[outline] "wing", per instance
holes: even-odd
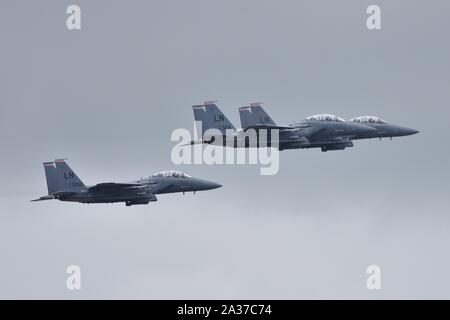
[[[336,143],[349,142],[353,136],[353,135],[344,134],[340,135],[328,136],[329,135],[321,136],[320,134],[328,129],[324,127],[322,128],[315,129],[308,135],[308,139],[315,142],[323,142]]]
[[[257,124],[255,125],[251,125],[244,128],[243,130],[246,131],[250,129],[258,130],[265,129],[269,130],[276,129],[281,130],[279,131],[290,130],[298,130],[300,129],[295,127],[289,126],[269,125],[267,124]]]
[[[348,144],[352,143],[352,141],[349,137],[345,136],[338,136],[334,137],[319,137],[315,139],[313,139],[309,140],[313,143],[328,144],[340,144],[344,143]]]
[[[91,187],[87,190],[97,192],[111,192],[118,191],[126,189],[138,189],[144,187],[140,184],[136,183],[117,183],[112,182],[108,183],[101,183]]]

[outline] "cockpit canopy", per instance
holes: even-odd
[[[190,178],[190,176],[184,173],[177,171],[163,171],[156,173],[151,176],[154,177],[167,177],[184,178]]]
[[[310,120],[325,121],[344,122],[345,120],[337,116],[329,114],[318,114],[306,118],[306,120]]]
[[[384,124],[387,122],[382,119],[378,117],[372,116],[361,116],[348,120],[352,122],[365,123],[373,123]]]

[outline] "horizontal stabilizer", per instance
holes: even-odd
[[[209,141],[201,139],[196,139],[198,140],[192,140],[189,142],[184,144],[178,145],[181,147],[191,146],[196,144],[200,144],[209,143]]]
[[[49,195],[48,196],[44,196],[37,199],[31,200],[31,202],[41,201],[48,200],[53,200],[54,198],[53,196]]]

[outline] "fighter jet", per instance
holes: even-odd
[[[246,137],[246,133],[251,130],[256,131],[259,138],[260,130],[265,129],[268,134],[267,136],[268,140],[263,146],[272,146],[270,142],[271,134],[272,130],[278,130],[278,142],[276,146],[280,151],[290,149],[320,148],[324,152],[334,150],[344,150],[346,147],[353,147],[352,138],[375,132],[377,130],[367,125],[354,122],[347,122],[337,116],[326,114],[321,114],[309,117],[299,122],[283,126],[277,125],[264,110],[260,103],[254,103],[249,106],[239,108],[242,129],[237,130],[220,110],[214,102],[206,102],[202,105],[197,105],[193,106],[194,116],[196,123],[201,121],[202,127],[201,134],[202,140],[193,143],[201,143],[216,144],[216,141],[224,141],[224,146],[242,147],[260,147],[261,144],[258,138],[255,144],[247,143]],[[208,134],[210,129],[215,129],[216,133],[212,135]],[[238,143],[243,141],[246,143]]]
[[[151,202],[157,201],[156,194],[183,192],[182,193],[208,190],[220,188],[220,184],[213,182],[192,177],[184,173],[176,171],[165,171],[154,174],[149,177],[127,183],[117,183],[113,182],[101,183],[91,186],[86,186],[62,158],[53,162],[44,162],[44,167],[46,178],[48,191],[48,195],[32,201],[38,201],[56,199],[63,201],[86,203],[109,203],[124,202],[126,206],[139,205],[145,205]]]
[[[379,138],[381,141],[381,138],[389,138],[413,135],[419,133],[417,130],[389,123],[382,119],[378,117],[374,116],[361,116],[348,120],[351,122],[363,124],[371,127],[377,130],[374,132],[358,135],[353,139],[362,139]]]
[[[342,150],[353,145],[352,140],[389,137],[395,137],[411,135],[418,133],[416,130],[396,125],[390,124],[380,118],[372,116],[365,116],[357,117],[347,121],[335,116],[327,114],[319,114],[293,124],[290,126],[297,127],[310,127],[302,132],[308,140],[310,142],[305,144],[300,148],[309,148],[320,147],[322,151],[337,150]],[[242,107],[239,109],[242,127],[253,126],[259,123],[271,125],[275,125],[275,123],[267,114],[259,103],[257,104],[252,104],[248,107]],[[364,127],[352,127],[352,124],[364,125]],[[368,126],[375,130],[367,130]],[[332,139],[332,143],[327,142]]]

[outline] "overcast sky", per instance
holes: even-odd
[[[82,30],[67,31],[65,10],[73,1],[21,1],[4,0],[0,2],[0,255],[0,298],[369,298],[450,298],[450,247],[449,152],[450,84],[449,1],[319,1],[229,0],[75,1],[82,9]],[[260,176],[258,166],[173,166],[170,157],[170,133],[176,128],[193,128],[192,105],[213,99],[219,100],[219,107],[237,127],[239,123],[237,106],[257,101],[265,101],[265,108],[277,123],[286,124],[316,113],[328,112],[346,118],[367,114],[379,116],[391,122],[420,130],[418,135],[392,140],[355,141],[355,147],[342,151],[323,153],[318,150],[290,150],[281,152],[279,175]],[[162,195],[148,206],[90,205],[52,201],[32,203],[28,200],[47,194],[42,162],[61,157],[69,157],[69,164],[85,183],[132,180],[165,169],[175,169],[224,184],[223,188],[194,195]],[[382,271],[382,291],[369,291],[366,287],[366,266],[378,264]],[[76,264],[82,269],[82,291],[71,291],[66,288],[66,266]],[[382,30],[370,31],[366,28],[367,6],[376,3],[381,7]]]

